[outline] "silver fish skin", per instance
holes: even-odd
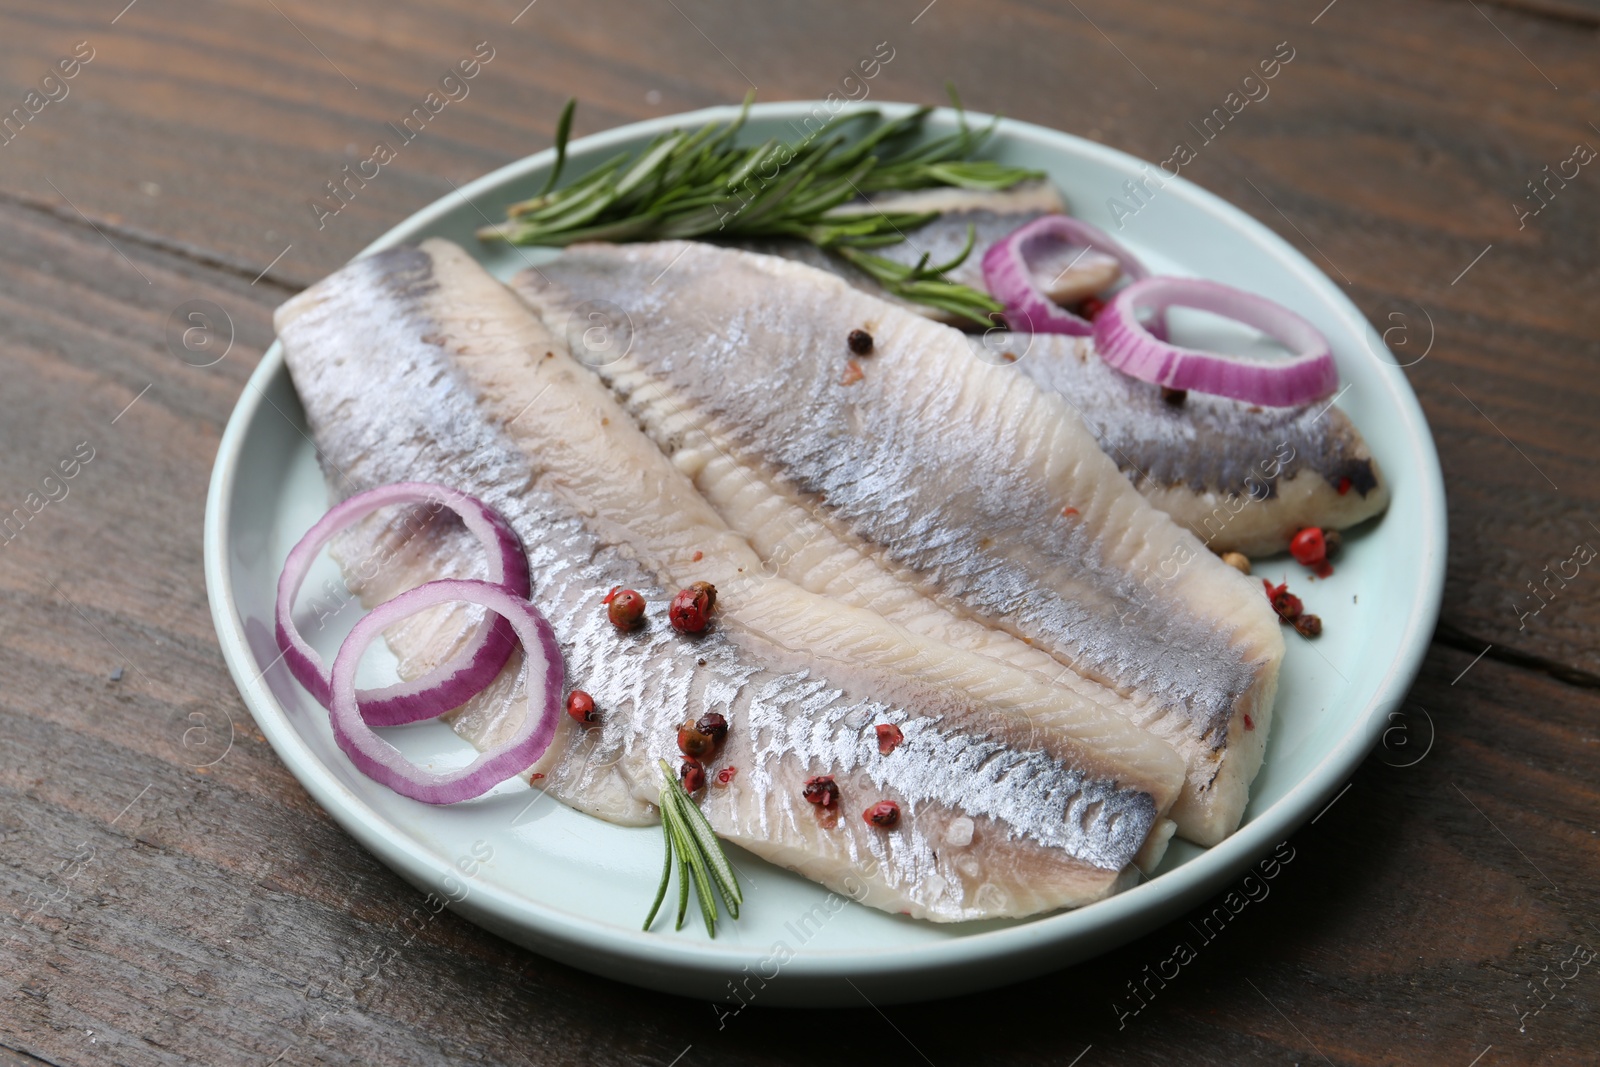
[[[997,671],[976,656],[891,634],[881,621],[759,574],[760,562],[640,433],[607,393],[510,293],[453,244],[431,241],[358,260],[284,305],[276,316],[280,337],[335,496],[398,480],[432,480],[457,486],[501,511],[528,545],[536,601],[558,634],[571,686],[591,692],[603,714],[587,729],[564,716],[551,750],[532,770],[537,785],[567,803],[612,821],[641,824],[655,820],[661,757],[676,765],[676,726],[709,710],[723,713],[732,725],[727,743],[710,770],[737,768],[730,786],[708,788],[703,808],[719,835],[872,906],[938,921],[1022,916],[1099,899],[1157,859],[1171,826],[1161,818],[1182,782],[1182,762],[1103,709],[1071,706],[1019,671]],[[346,563],[375,554],[392,561],[358,591],[371,603],[427,579],[477,574],[482,555],[459,527],[440,522],[415,535],[397,515],[348,532],[336,553]],[[385,635],[405,677],[415,677],[455,649],[478,622],[477,612],[461,609],[420,618]],[[522,681],[513,663],[492,689],[453,717],[457,731],[482,747],[511,726]],[[718,622],[708,634],[689,639],[661,623],[670,591],[698,577],[718,580]],[[601,600],[617,584],[637,589],[649,600],[651,624],[626,635],[609,626]],[[833,773],[843,795],[840,811],[824,819],[800,794],[807,777]],[[865,823],[860,811],[883,797],[901,804],[902,825],[888,833]],[[886,757],[878,752],[874,725],[898,723],[907,740]]]
[[[925,252],[931,265],[946,263],[962,253],[970,231],[976,240],[967,258],[944,275],[947,279],[987,293],[982,267],[983,251],[1017,228],[1045,214],[1063,214],[1068,207],[1056,188],[1047,181],[1027,181],[1003,192],[943,188],[883,194],[844,205],[831,214],[842,215],[888,212],[941,212],[940,216],[906,233],[906,241],[871,250],[878,256],[913,267]],[[847,260],[801,239],[771,238],[729,242],[730,247],[788,258],[838,275],[855,287],[936,321],[959,325],[966,322],[943,310],[907,301],[886,292],[876,279]],[[1083,298],[1083,280],[1072,271],[1072,258],[1064,249],[1041,257],[1033,266],[1034,279],[1051,298],[1068,302]],[[1116,281],[1115,262],[1109,275],[1097,274],[1091,293]]]
[[[1264,407],[1189,391],[1178,403],[1163,399],[1161,388],[1114,370],[1097,356],[1091,338],[995,332],[968,340],[976,355],[988,361],[1014,359],[1016,369],[1046,389],[1059,393],[1087,425],[1103,449],[1152,504],[1195,533],[1212,551],[1264,555],[1283,552],[1296,531],[1308,526],[1342,530],[1379,514],[1388,506],[1389,488],[1365,441],[1344,412],[1323,402],[1297,407]]]
[[[1144,502],[1065,403],[1014,369],[973,359],[965,335],[858,292],[831,275],[786,260],[699,244],[668,244],[575,246],[540,271],[520,274],[512,285],[560,332],[589,301],[612,301],[629,322],[630,345],[589,362],[645,430],[782,575],[836,600],[868,607],[907,629],[1079,683],[1112,688],[1132,721],[1175,746],[1189,764],[1185,791],[1172,813],[1181,837],[1213,845],[1237,827],[1264,749],[1284,646],[1279,624],[1259,587],[1222,563],[1193,536]],[[856,328],[873,335],[873,352],[850,365],[846,338]]]

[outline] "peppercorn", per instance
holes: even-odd
[[[696,730],[710,738],[714,746],[720,746],[726,737],[728,730],[728,724],[725,717],[719,713],[712,712],[701,716],[695,724]]]
[[[608,619],[619,630],[630,630],[639,625],[645,614],[646,602],[638,592],[630,589],[613,590],[604,601],[608,607]]]
[[[849,334],[847,340],[848,346],[851,352],[857,355],[866,355],[872,352],[874,345],[874,338],[863,329],[853,329]]]
[[[1221,558],[1224,563],[1246,575],[1251,574],[1251,562],[1244,554],[1234,551],[1230,551],[1222,554]]]
[[[734,779],[737,773],[737,767],[726,767],[717,772],[715,779],[715,783],[719,786],[724,787],[728,786]]]
[[[716,592],[714,585],[704,582],[696,582],[676,594],[669,607],[669,620],[672,626],[681,632],[693,634],[702,633],[708,627],[712,610],[715,604]]]
[[[567,712],[576,721],[587,724],[598,721],[595,703],[591,695],[582,690],[574,689],[569,693],[566,703]]]
[[[1325,538],[1322,529],[1314,527],[1306,527],[1297,532],[1291,540],[1289,547],[1290,554],[1301,564],[1308,567],[1314,567],[1324,562],[1327,554]]]
[[[839,790],[832,776],[818,776],[808,779],[805,783],[802,794],[809,803],[828,809],[836,807],[839,797]]]
[[[891,800],[882,800],[865,810],[863,817],[868,824],[883,829],[891,829],[898,824],[900,817],[900,811],[897,803]]]
[[[904,739],[902,730],[895,724],[877,724],[875,728],[880,754],[885,756],[891,753]]]
[[[1270,602],[1282,621],[1293,625],[1299,633],[1307,637],[1317,637],[1322,631],[1321,621],[1318,616],[1305,612],[1303,602],[1296,596],[1288,592],[1286,583],[1274,586],[1264,578],[1263,585]]]
[[[684,722],[678,729],[677,742],[681,752],[687,757],[700,759],[710,755],[716,747],[713,738],[698,729],[693,720]]]
[[[705,770],[703,765],[699,760],[691,758],[685,758],[680,767],[680,782],[687,793],[696,793],[705,786]]]
[[[1309,638],[1319,636],[1322,631],[1321,619],[1315,614],[1305,613],[1297,617],[1292,624],[1301,635]]]
[[[1161,399],[1171,406],[1181,406],[1186,402],[1187,394],[1187,390],[1174,389],[1167,387],[1161,387]]]

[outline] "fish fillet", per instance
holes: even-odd
[[[1344,529],[1382,512],[1388,503],[1388,488],[1365,442],[1344,412],[1323,402],[1299,407],[1262,407],[1190,391],[1180,404],[1165,401],[1160,387],[1127,376],[1100,361],[1089,338],[998,333],[968,339],[976,354],[985,359],[1014,357],[1017,369],[1044,388],[1059,393],[1082,418],[1104,450],[1152,504],[1195,533],[1215,552],[1234,550],[1253,556],[1283,552],[1295,532],[1307,526]]]
[[[731,786],[708,788],[703,810],[719,835],[872,906],[941,921],[1017,916],[1089,902],[1112,892],[1158,856],[1170,828],[1162,817],[1182,786],[1183,761],[1109,708],[1042,685],[1035,676],[894,628],[870,612],[826,601],[762,571],[760,560],[521,303],[455,245],[433,241],[360,259],[286,304],[277,314],[279,336],[336,496],[401,478],[447,482],[482,498],[506,517],[528,545],[536,600],[558,634],[571,686],[591,692],[603,714],[590,729],[565,718],[534,782],[568,804],[616,822],[653,822],[661,757],[675,761],[677,724],[713,709],[728,717],[730,737],[712,770],[737,768]],[[444,525],[413,536],[398,517],[351,530],[336,551],[345,564],[372,552],[392,561],[359,591],[372,602],[425,579],[474,574],[482,556],[460,530]],[[412,678],[458,647],[479,616],[461,608],[386,633],[404,676]],[[510,726],[506,702],[522,685],[513,663],[492,689],[454,716],[457,732],[484,747]],[[697,639],[662,624],[669,592],[696,579],[719,587],[717,625]],[[628,635],[607,623],[601,597],[616,584],[636,588],[649,600],[653,623]],[[800,794],[807,777],[832,773],[843,795],[837,817],[822,817]],[[900,803],[903,824],[888,834],[865,823],[860,812],[882,797]],[[887,756],[879,753],[874,725],[899,724],[906,741]]]
[[[1118,708],[1185,755],[1189,779],[1173,814],[1182,837],[1212,845],[1237,827],[1263,752],[1283,649],[1279,623],[1258,586],[1219,561],[1195,537],[1149,506],[1104,454],[1067,404],[1011,367],[974,359],[963,334],[856,291],[832,275],[779,258],[671,241],[660,245],[577,245],[537,272],[523,272],[513,284],[558,333],[582,324],[582,310],[603,299],[621,310],[630,336],[590,363],[632,415],[777,573],[837,601],[869,607],[904,628],[1024,666],[1048,655],[1053,676],[1107,686],[1129,701]],[[859,328],[875,339],[872,355],[850,362],[845,338]]]

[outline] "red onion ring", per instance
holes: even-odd
[[[986,286],[993,297],[1004,305],[1008,328],[1015,331],[1090,336],[1094,323],[1052,302],[1033,277],[1030,260],[1041,245],[1057,242],[1089,248],[1114,258],[1131,281],[1149,277],[1149,272],[1135,256],[1102,231],[1084,221],[1064,215],[1045,215],[1020,227],[988,248],[983,257],[982,264]]]
[[[373,609],[357,623],[340,648],[332,666],[330,715],[335,740],[358,769],[379,783],[411,799],[430,804],[448,804],[474,798],[534,764],[548,749],[559,721],[565,667],[551,626],[531,603],[496,584],[474,580],[438,580],[416,587]],[[384,628],[426,609],[458,600],[476,604],[496,613],[510,625],[524,649],[529,711],[515,734],[505,742],[482,753],[467,768],[440,774],[418,767],[373,731],[358,704],[354,678],[363,653]]]
[[[1207,393],[1259,405],[1298,406],[1326,397],[1337,389],[1338,374],[1328,341],[1310,322],[1286,308],[1257,295],[1211,281],[1163,276],[1137,281],[1117,293],[1095,318],[1093,337],[1099,356],[1109,365],[1139,379],[1173,389]],[[1137,320],[1140,308],[1162,312],[1174,305],[1194,308],[1230,318],[1260,330],[1297,353],[1286,362],[1263,363],[1174,345],[1156,338]]]
[[[324,708],[331,705],[330,677],[319,655],[299,633],[291,617],[294,601],[319,552],[332,537],[381,507],[396,504],[436,503],[455,511],[484,546],[488,557],[488,581],[525,600],[531,593],[531,580],[524,547],[506,521],[481,501],[449,487],[431,483],[411,482],[387,485],[360,493],[335,506],[305,534],[290,552],[280,577],[275,610],[276,640],[291,673]],[[419,679],[361,693],[360,702],[363,718],[373,726],[398,725],[433,717],[462,704],[482,690],[496,677],[515,647],[513,627],[502,617],[481,627],[456,656]]]

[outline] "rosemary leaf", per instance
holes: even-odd
[[[660,881],[656,895],[642,929],[649,930],[665,898],[671,875],[673,856],[673,836],[670,828],[664,819],[662,823],[664,846],[664,861]]]
[[[717,916],[717,898],[713,892],[710,879],[702,853],[690,853],[690,868],[694,878],[697,899],[708,935],[714,939]]]
[[[674,930],[681,930],[687,913],[690,877],[688,867],[688,860],[683,848],[683,842],[673,830],[675,840],[678,846],[678,859],[677,863],[678,871],[679,891],[678,910]]]
[[[540,194],[541,197],[554,187],[560,176],[565,164],[567,145],[577,102],[575,98],[569,98],[558,121],[555,143],[557,155],[555,163]]]

